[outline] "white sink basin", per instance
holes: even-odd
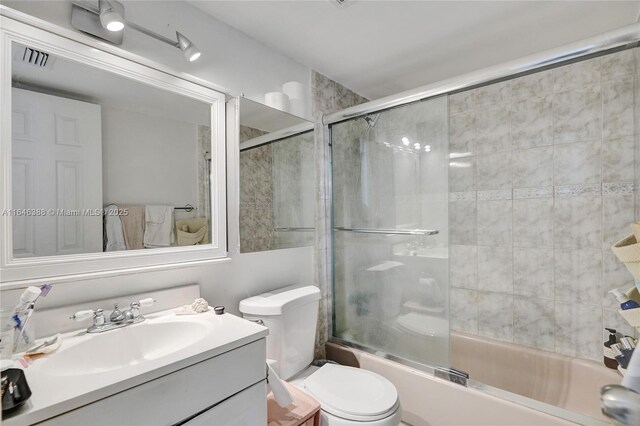
[[[207,330],[207,324],[183,318],[178,321],[160,321],[148,320],[142,323],[101,333],[89,334],[78,337],[60,352],[44,360],[42,364],[42,373],[54,376],[70,376],[102,373],[156,359],[166,356],[194,345],[206,337]]]
[[[245,345],[267,336],[268,330],[264,327],[230,314],[216,315],[211,312],[188,316],[176,315],[172,310],[145,315],[147,319],[141,323],[101,333],[89,334],[84,331],[78,331],[62,334],[62,344],[56,351],[34,360],[24,371],[33,395],[18,415],[2,419],[2,424],[8,426],[34,424],[158,378]]]

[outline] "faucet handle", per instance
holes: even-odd
[[[88,310],[85,310],[79,311],[69,317],[71,319],[77,321],[83,321],[90,318],[95,318],[102,315],[103,310],[102,309],[90,310],[92,309]]]
[[[155,299],[151,298],[146,298],[132,303],[136,303],[141,307],[149,307],[153,305],[156,301]]]
[[[116,303],[114,306],[112,313],[110,315],[110,321],[115,323],[125,321],[126,317],[125,313],[119,309],[119,305]]]
[[[146,298],[138,301],[130,302],[130,312],[131,316],[130,320],[139,321],[145,319],[140,313],[140,307],[148,307],[153,305],[157,301],[152,298]]]

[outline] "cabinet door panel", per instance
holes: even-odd
[[[266,381],[262,381],[224,401],[185,423],[181,426],[226,426],[228,425],[241,426],[267,425],[266,385]]]
[[[84,426],[88,425],[97,426],[148,425],[153,426],[177,424],[243,390],[266,379],[265,356],[265,339],[261,339],[241,347],[182,369],[50,419],[37,424],[42,425]],[[266,393],[262,392],[262,398],[266,407]]]

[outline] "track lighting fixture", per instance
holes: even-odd
[[[179,32],[176,31],[177,41],[177,47],[182,51],[185,58],[191,62],[197,60],[201,56],[201,52],[197,48],[190,40]]]
[[[179,49],[187,60],[192,62],[198,59],[201,55],[201,51],[184,35],[176,30],[176,41],[172,40],[145,28],[130,21],[125,21],[124,16],[124,6],[120,3],[114,0],[98,0],[98,9],[86,2],[79,2],[73,3],[72,16],[72,25],[79,30],[115,44],[122,44],[122,30],[126,27],[130,28]]]
[[[125,25],[124,16],[124,8],[122,4],[116,1],[108,0],[99,0],[99,18],[102,26],[106,29],[114,32],[123,30]]]

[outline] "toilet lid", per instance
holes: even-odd
[[[387,417],[390,411],[395,410],[398,405],[398,396],[395,386],[387,379],[375,373],[362,369],[332,364],[326,364],[305,380],[304,385],[305,389],[320,402],[321,408],[331,414],[348,419],[356,419],[365,418],[372,420]]]

